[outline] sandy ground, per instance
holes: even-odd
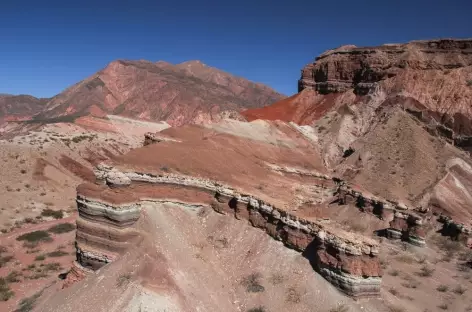
[[[144,214],[139,222],[142,232],[146,234],[145,241],[116,262],[104,267],[87,279],[56,295],[44,294],[44,305],[38,305],[38,311],[79,311],[73,306],[81,301],[81,310],[95,307],[94,311],[137,311],[137,304],[145,311],[249,311],[253,308],[264,307],[265,311],[328,311],[340,305],[346,305],[350,311],[389,311],[382,308],[382,300],[365,300],[356,302],[342,294],[320,276],[314,272],[308,261],[298,252],[288,249],[259,230],[250,226],[247,222],[218,214],[211,210],[200,210],[182,205],[168,204],[145,203]],[[115,286],[104,296],[97,296],[91,293],[90,286],[99,283],[95,292],[112,283],[118,283],[122,276],[128,276],[130,281],[126,290]],[[257,284],[261,286],[258,292],[249,291],[244,281],[252,275],[257,276]],[[156,299],[157,306],[149,305],[143,294]],[[121,305],[113,303],[119,296]],[[134,300],[135,296],[140,296],[140,300]]]
[[[9,311],[16,307],[21,298],[35,294],[49,283],[58,281],[58,273],[67,271],[75,257],[74,247],[75,231],[65,234],[53,235],[53,241],[40,244],[39,248],[25,248],[16,239],[21,233],[47,229],[54,224],[65,221],[75,223],[76,206],[75,201],[77,186],[85,181],[94,180],[93,168],[98,162],[118,156],[134,148],[142,146],[145,132],[158,131],[169,127],[166,123],[142,122],[126,118],[110,116],[108,119],[84,118],[79,125],[62,123],[45,125],[28,132],[17,133],[18,129],[9,125],[2,132],[0,139],[0,246],[5,247],[6,251],[0,254],[0,258],[14,256],[6,265],[0,266],[0,277],[4,278],[13,271],[22,272],[18,282],[8,283],[16,295],[6,302],[0,301],[0,311]],[[50,256],[43,261],[33,261],[39,254],[52,252],[59,247],[68,254],[51,260],[60,264],[61,270],[47,273],[47,277],[37,274],[35,279],[29,278],[36,270],[40,270],[39,264],[51,262]],[[44,214],[45,210],[61,212],[64,219],[58,220]],[[27,268],[36,263],[36,268]]]

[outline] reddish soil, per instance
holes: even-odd
[[[55,118],[64,121],[76,121],[80,124],[89,127],[102,130],[106,125],[95,119],[83,116],[104,117],[108,114],[118,115],[147,120],[164,120],[173,125],[180,125],[193,122],[202,123],[221,119],[227,112],[234,113],[243,109],[261,107],[282,99],[284,96],[266,86],[243,79],[196,61],[187,62],[176,65],[163,62],[137,61],[120,60],[112,62],[106,67],[92,76],[78,83],[52,98],[35,118],[39,121],[46,121]]]
[[[51,233],[52,242],[41,242],[37,247],[27,248],[23,246],[24,242],[15,239],[23,234],[35,231],[46,231],[51,227],[58,224],[67,223],[74,223],[76,216],[74,215],[63,219],[43,222],[35,225],[26,225],[21,228],[6,234],[2,234],[0,237],[1,246],[6,247],[7,251],[6,254],[13,255],[13,260],[0,269],[0,276],[5,277],[9,274],[15,271],[20,273],[19,282],[13,282],[8,284],[15,294],[13,298],[5,302],[0,301],[0,311],[11,311],[16,308],[21,298],[30,297],[50,284],[59,281],[58,274],[67,272],[75,258],[75,250],[74,245],[75,231],[61,234],[57,234]],[[47,263],[58,263],[60,267],[48,272],[44,275],[39,275],[37,270],[41,270]],[[59,257],[51,257],[46,254],[59,250],[65,253]],[[45,255],[45,260],[35,260],[36,256]]]
[[[292,121],[301,125],[309,125],[320,118],[335,105],[338,95],[334,94],[330,94],[325,96],[320,95],[315,92],[310,90],[306,90],[266,107],[247,110],[240,113],[249,121],[252,121],[257,119],[272,120],[279,120],[288,122]]]
[[[134,183],[128,187],[124,188],[110,188],[106,186],[88,183],[86,184],[81,184],[77,189],[78,193],[87,197],[88,198],[98,199],[113,204],[119,204],[132,203],[144,198],[169,199],[169,200],[176,199],[183,202],[190,203],[200,203],[209,204],[213,198],[212,194],[203,192],[200,190],[188,188],[184,188],[172,185],[157,185],[142,183]]]
[[[59,160],[59,161],[62,166],[71,172],[85,181],[92,182],[96,181],[95,180],[95,176],[92,170],[86,167],[80,163],[69,157],[63,154]]]
[[[271,202],[276,202],[285,206],[293,199],[293,191],[286,186],[295,184],[303,177],[284,176],[270,169],[267,163],[327,173],[318,155],[309,142],[294,138],[292,143],[298,148],[268,144],[263,142],[250,140],[223,133],[215,133],[214,131],[197,126],[187,126],[183,127],[164,130],[163,134],[170,136],[183,142],[162,142],[146,146],[132,151],[122,156],[117,157],[112,163],[119,168],[157,174],[161,173],[172,172],[217,180],[264,198]]]

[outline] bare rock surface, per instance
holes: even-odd
[[[218,120],[222,118],[237,114],[241,109],[260,107],[270,104],[284,97],[280,94],[266,86],[243,79],[196,61],[185,62],[177,65],[161,62],[118,60],[111,63],[99,72],[84,80],[70,87],[50,100],[40,114],[36,115],[34,120],[41,121],[53,120],[62,121],[72,121],[82,116],[89,115],[97,117],[103,117],[110,114],[155,121],[166,121],[170,124],[176,126],[189,123],[205,123]]]

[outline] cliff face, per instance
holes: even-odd
[[[344,46],[324,53],[316,58],[315,62],[307,65],[303,68],[299,82],[299,91],[306,89],[313,89],[323,94],[344,92],[352,90],[358,95],[364,95],[380,87],[388,95],[401,95],[418,101],[418,109],[427,121],[441,124],[450,137],[460,137],[462,141],[466,140],[462,136],[472,136],[472,130],[471,124],[472,112],[470,105],[472,98],[472,40],[440,39],[442,40],[416,41],[404,44],[396,44],[362,48],[353,46]]]
[[[269,235],[295,250],[302,251],[318,272],[334,285],[353,297],[374,297],[379,295],[382,272],[378,258],[379,246],[375,240],[328,226],[317,220],[309,220],[288,212],[251,195],[242,193],[218,182],[200,178],[170,174],[158,175],[129,171],[125,173],[107,165],[102,165],[97,168],[97,177],[110,186],[100,186],[85,184],[79,187],[77,200],[80,217],[77,222],[77,260],[80,265],[95,270],[113,261],[140,237],[134,229],[135,222],[140,218],[141,202],[161,202],[183,204],[197,208],[212,207],[216,212],[247,220],[255,227],[261,228]]]
[[[284,97],[267,86],[243,79],[196,61],[185,62],[177,65],[161,62],[119,60],[111,63],[101,71],[69,88],[48,102],[44,111],[35,118],[39,120],[58,118],[62,120],[72,119],[85,115],[100,117],[111,114],[149,120],[160,120],[167,121],[174,126],[190,123],[203,123],[214,120],[218,120],[224,115],[236,115],[241,109],[260,107],[270,104]]]
[[[94,270],[121,257],[129,247],[139,242],[145,234],[137,230],[140,221],[150,218],[142,212],[142,206],[163,203],[183,205],[194,210],[211,209],[221,214],[248,222],[289,247],[302,253],[319,273],[334,285],[353,297],[374,297],[379,295],[382,272],[378,258],[379,242],[360,233],[349,233],[333,220],[311,217],[299,209],[306,203],[317,204],[321,210],[328,210],[326,206],[333,199],[332,194],[336,189],[336,184],[328,175],[317,154],[316,148],[292,127],[284,123],[257,123],[253,124],[231,121],[228,125],[222,124],[209,128],[194,126],[167,129],[158,135],[147,134],[144,146],[109,163],[98,165],[94,173],[102,185],[84,184],[77,189],[77,202],[79,213],[77,224],[77,261],[81,266]],[[228,131],[233,131],[238,134],[230,135]]]

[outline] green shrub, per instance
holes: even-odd
[[[247,292],[251,292],[255,293],[259,292],[263,292],[265,289],[260,283],[261,274],[259,273],[253,273],[243,279],[241,283],[246,289]]]
[[[75,228],[75,226],[73,224],[69,223],[61,223],[63,224],[58,224],[53,226],[48,229],[48,231],[56,234],[60,234],[69,232],[74,230]]]
[[[62,269],[59,263],[55,262],[51,263],[48,263],[43,266],[43,270],[48,272],[51,271],[58,271]]]
[[[21,300],[18,307],[14,312],[27,312],[32,311],[36,303],[36,300],[41,296],[42,292],[38,292],[32,296]]]
[[[49,208],[46,208],[45,210],[44,208],[41,214],[44,217],[52,217],[55,219],[62,219],[64,215],[64,214],[63,210],[53,210]]]
[[[23,275],[17,271],[14,270],[9,273],[6,278],[5,278],[8,283],[15,283],[20,282],[20,281],[19,277]]]
[[[69,254],[61,250],[57,250],[52,252],[51,252],[47,254],[49,258],[50,257],[61,257]]]
[[[124,273],[126,274],[121,274],[117,279],[117,286],[120,287],[126,284],[128,284],[131,279],[131,274],[129,273]]]
[[[259,307],[252,308],[246,311],[249,312],[264,312],[266,311],[264,307],[263,306],[259,306]]]
[[[433,275],[434,269],[426,265],[423,265],[420,271],[419,273],[418,271],[418,275],[424,277],[429,277]]]
[[[41,254],[43,255],[39,255],[35,257],[35,261],[41,261],[45,260],[46,256],[45,258],[45,255]]]
[[[344,305],[345,304],[341,304],[335,307],[330,309],[329,312],[348,312],[349,310],[348,306]]]
[[[462,285],[457,285],[453,290],[453,292],[459,295],[460,295],[464,294],[467,289],[461,286]]]
[[[3,278],[0,278],[0,301],[7,301],[12,297],[14,296],[14,293],[10,288],[7,281]]]
[[[14,257],[11,255],[6,255],[4,256],[0,254],[0,268],[4,266],[11,261]]]
[[[34,231],[32,232],[26,233],[16,238],[17,241],[24,241],[32,243],[39,242],[43,242],[52,241],[52,238],[51,238],[49,233],[45,231]]]

